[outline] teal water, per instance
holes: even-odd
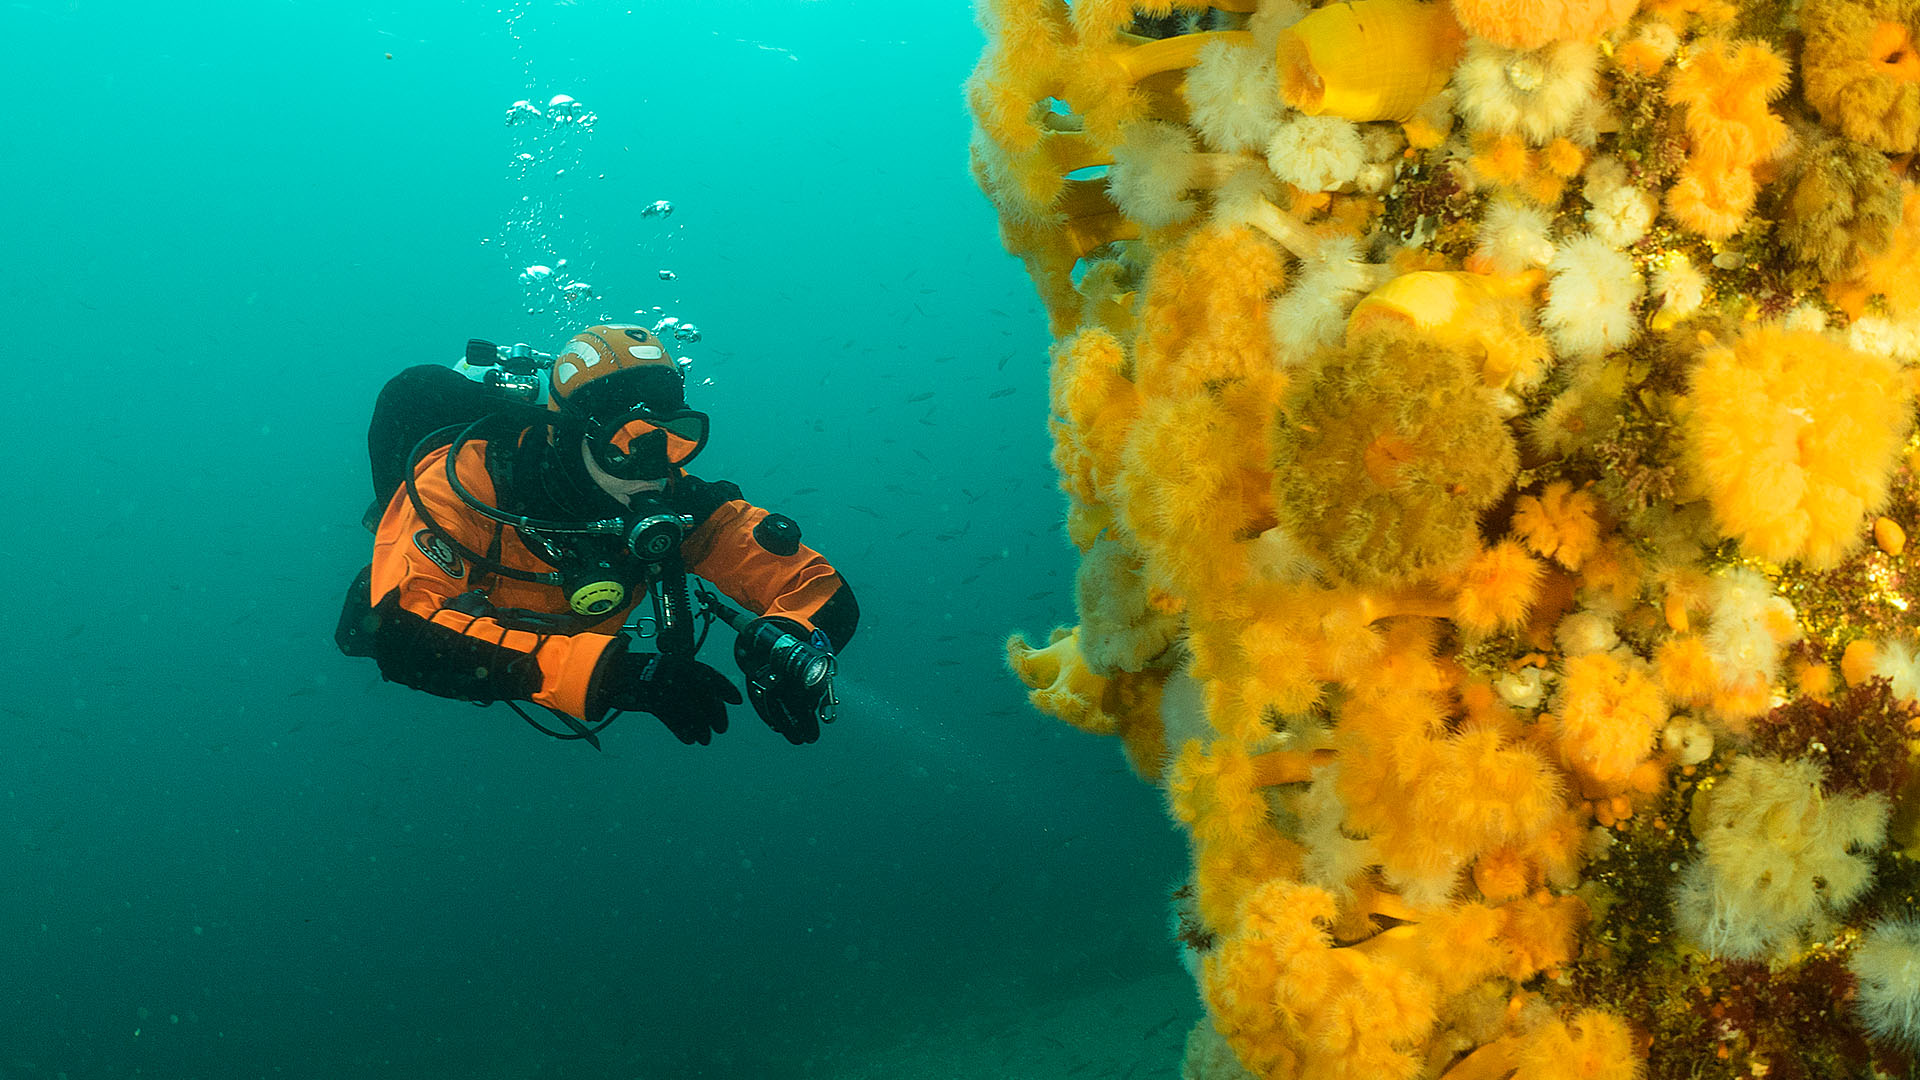
[[[1115,747],[1031,714],[999,660],[1004,632],[1072,621],[1071,560],[1046,454],[1044,326],[1021,268],[999,250],[992,212],[967,177],[961,84],[981,43],[966,5],[815,2],[412,4],[23,0],[0,9],[12,94],[0,156],[0,350],[11,379],[0,549],[14,581],[0,630],[12,683],[0,706],[0,1077],[825,1077],[851,1072],[867,1049],[997,1009],[1014,1012],[1177,969],[1162,932],[1164,891],[1185,860],[1152,791],[1127,775]],[[509,713],[432,699],[390,684],[330,643],[344,583],[366,561],[364,424],[375,391],[401,365],[454,359],[469,335],[554,346],[574,324],[655,309],[698,324],[694,401],[716,419],[702,473],[736,479],[752,501],[791,514],[860,591],[864,623],[843,661],[844,716],[815,747],[791,748],[743,709],[711,748],[683,747],[646,716],[621,719],[600,752],[541,738]],[[503,121],[510,103],[566,93],[596,114],[590,131]],[[521,268],[560,260],[599,297],[569,305],[522,284]]]

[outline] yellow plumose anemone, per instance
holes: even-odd
[[[1029,700],[1039,710],[1094,734],[1114,734],[1117,730],[1116,719],[1101,708],[1101,700],[1107,688],[1107,680],[1089,670],[1080,648],[1078,629],[1061,627],[1054,630],[1046,647],[1033,648],[1020,633],[1015,633],[1005,641],[1007,665],[1031,690]]]
[[[1920,136],[1920,60],[1916,62],[1912,26],[1920,7],[1911,0],[1806,0],[1799,19],[1804,35],[1802,74],[1806,97],[1826,121],[1850,138],[1884,152],[1913,151]]]
[[[1738,754],[1715,786],[1699,788],[1694,797],[1693,828],[1699,838],[1698,853],[1684,870],[1675,893],[1674,920],[1680,934],[1718,956],[1747,959],[1790,954],[1809,930],[1821,930],[1825,919],[1843,911],[1871,885],[1875,872],[1871,854],[1885,841],[1889,802],[1883,794],[1854,795],[1824,791],[1824,767],[1806,757],[1791,761]]]
[[[1889,358],[1861,353],[1819,334],[1766,327],[1703,353],[1691,377],[1685,439],[1693,478],[1707,498],[1718,526],[1750,553],[1777,562],[1797,560],[1816,570],[1834,566],[1863,542],[1867,518],[1887,501],[1891,476],[1911,423],[1911,397],[1901,367]]]
[[[1282,525],[1309,544],[1343,576],[1360,583],[1385,583],[1453,569],[1475,552],[1478,516],[1499,497],[1518,466],[1515,444],[1469,357],[1425,338],[1382,333],[1365,334],[1324,356],[1313,379],[1291,388],[1274,429],[1275,500]]]

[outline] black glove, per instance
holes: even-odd
[[[763,693],[757,684],[749,682],[755,710],[771,729],[782,735],[794,746],[817,742],[821,732],[821,723],[832,723],[836,701],[829,681],[811,687],[769,688]]]
[[[722,674],[702,662],[655,653],[614,655],[609,669],[600,676],[593,695],[599,708],[653,713],[682,743],[708,745],[713,735],[726,732],[728,725],[726,704],[739,705],[743,700],[739,690]]]

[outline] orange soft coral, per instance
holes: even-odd
[[[1577,571],[1599,546],[1600,534],[1596,498],[1586,489],[1576,491],[1568,481],[1553,481],[1538,495],[1523,496],[1517,503],[1513,519],[1514,530],[1536,554],[1552,558],[1566,568]]]
[[[1578,954],[1575,936],[1591,915],[1586,903],[1576,896],[1555,896],[1543,890],[1534,895],[1505,904],[1499,909],[1503,922],[1501,936],[1510,951],[1510,965],[1505,973],[1520,982],[1571,962]]]
[[[1668,100],[1686,108],[1685,126],[1695,157],[1712,166],[1751,165],[1770,159],[1783,147],[1789,134],[1785,121],[1768,109],[1768,104],[1787,90],[1790,64],[1765,42],[1746,40],[1735,42],[1709,38],[1695,44],[1690,62],[1671,76],[1667,89]]]
[[[1639,1041],[1622,1018],[1598,1009],[1585,1009],[1568,1022],[1556,1020],[1531,1033],[1518,1055],[1520,1067],[1513,1080],[1638,1080],[1644,1070]]]
[[[1914,150],[1920,135],[1920,55],[1916,51],[1912,28],[1918,10],[1912,0],[1806,0],[1798,16],[1803,35],[1802,72],[1805,96],[1827,122],[1850,138],[1884,152],[1904,153]]]
[[[1655,666],[1662,688],[1671,701],[1686,705],[1703,705],[1708,703],[1719,690],[1721,681],[1717,668],[1702,639],[1694,635],[1679,635],[1662,642],[1655,655]]]
[[[1243,1064],[1263,1076],[1310,1075],[1335,1080],[1412,1080],[1421,1065],[1414,1049],[1426,1038],[1437,1018],[1436,983],[1405,965],[1373,958],[1361,950],[1335,948],[1327,930],[1338,910],[1327,891],[1280,879],[1265,883],[1248,896],[1240,926],[1204,961],[1203,986],[1218,1029],[1226,1036]]]
[[[1484,634],[1499,628],[1519,623],[1537,600],[1544,575],[1544,566],[1515,542],[1507,540],[1485,551],[1471,561],[1459,577],[1454,613],[1455,622],[1470,632]]]
[[[1651,753],[1656,735],[1670,715],[1664,693],[1638,662],[1624,663],[1609,653],[1595,652],[1565,660],[1565,675],[1557,705],[1557,732],[1561,753],[1590,796],[1623,792],[1635,767]]]
[[[1529,843],[1553,824],[1562,805],[1559,775],[1532,749],[1511,744],[1497,727],[1476,727],[1448,736],[1439,698],[1413,690],[1413,679],[1396,679],[1389,664],[1357,690],[1339,711],[1334,743],[1341,756],[1337,787],[1346,810],[1344,828],[1372,840],[1388,881],[1417,904],[1441,903],[1450,895],[1461,869],[1483,852],[1518,843]]]
[[[1213,227],[1197,231],[1156,259],[1146,283],[1140,331],[1135,344],[1136,365],[1134,377],[1144,395],[1165,398],[1187,397],[1274,367],[1273,344],[1264,319],[1267,299],[1285,288],[1285,274],[1280,252],[1265,236],[1247,227]]]
[[[1899,365],[1893,360],[1852,350],[1823,335],[1766,328],[1744,335],[1730,347],[1708,348],[1693,373],[1685,436],[1692,472],[1711,505],[1716,524],[1750,553],[1777,562],[1800,560],[1814,570],[1832,566],[1862,543],[1867,519],[1885,503],[1893,470],[1910,424],[1911,398]]]
[[[1453,0],[1454,11],[1462,26],[1471,33],[1510,48],[1532,49],[1555,41],[1591,39],[1626,22],[1638,5],[1638,0]]]
[[[1269,373],[1250,377],[1229,389],[1182,398],[1148,400],[1131,430],[1111,499],[1122,523],[1136,539],[1150,582],[1181,596],[1226,595],[1250,573],[1246,541],[1272,525],[1271,470],[1262,453],[1272,421],[1271,409],[1280,375]]]
[[[1315,669],[1313,646],[1289,620],[1270,614],[1254,620],[1243,636],[1242,647],[1251,671],[1249,693],[1256,697],[1261,706],[1285,714],[1304,712],[1321,698],[1322,686]]]
[[[1118,340],[1104,330],[1086,330],[1057,344],[1053,350],[1051,381],[1052,414],[1048,423],[1054,439],[1054,459],[1063,492],[1069,497],[1069,538],[1084,551],[1091,548],[1110,516],[1103,506],[1103,489],[1118,472],[1127,431],[1138,411],[1138,394],[1126,373],[1130,365]]]
[[[1750,167],[1723,167],[1717,170],[1710,165],[1689,163],[1668,192],[1666,209],[1682,226],[1710,240],[1721,240],[1731,237],[1743,227],[1759,189]]]
[[[1770,111],[1767,104],[1786,91],[1790,64],[1765,42],[1706,39],[1696,44],[1691,60],[1671,77],[1667,91],[1669,100],[1686,108],[1686,128],[1693,151],[1668,197],[1668,210],[1684,226],[1709,239],[1725,239],[1740,230],[1753,206],[1758,188],[1751,170],[1774,157],[1787,142],[1789,132],[1784,120]]]
[[[1502,847],[1483,854],[1475,861],[1472,872],[1473,884],[1489,902],[1499,903],[1525,895],[1533,885],[1531,864],[1515,847]]]
[[[978,18],[989,44],[968,83],[967,93],[976,121],[987,135],[1011,153],[1029,152],[1037,146],[1044,130],[1037,121],[1042,102],[1059,91],[1064,75],[1064,58],[1070,34],[1063,5],[1030,3],[1023,0],[991,0],[978,6]]]

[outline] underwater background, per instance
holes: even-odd
[[[16,579],[3,630],[12,680],[0,764],[0,1077],[696,1077],[1170,1075],[1200,1005],[1164,934],[1166,890],[1185,870],[1184,842],[1114,748],[1032,713],[1000,657],[1005,632],[1072,621],[1072,581],[1045,429],[1047,324],[968,172],[961,84],[983,44],[967,5],[824,0],[697,3],[110,3],[34,0],[0,10],[14,99],[0,148],[0,349],[13,376],[0,553]],[[792,515],[858,590],[863,626],[842,662],[842,717],[817,745],[794,749],[742,708],[713,747],[683,747],[645,715],[616,723],[602,752],[543,739],[503,708],[478,709],[389,685],[330,640],[347,580],[370,558],[365,422],[382,381],[408,364],[454,361],[469,336],[551,348],[591,321],[671,316],[697,325],[691,398],[716,424],[698,472],[736,480],[752,502]],[[579,108],[558,121],[546,103],[563,93]]]

